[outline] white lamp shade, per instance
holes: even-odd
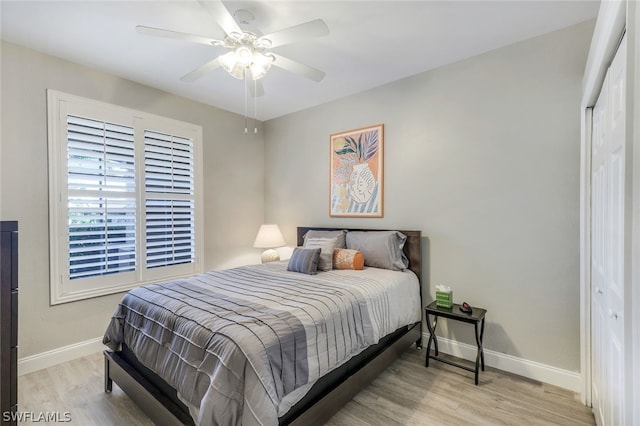
[[[279,228],[277,224],[264,224],[261,225],[253,245],[256,248],[270,248],[281,247],[286,245],[286,243]]]

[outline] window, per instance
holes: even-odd
[[[49,123],[51,286],[51,303],[55,304],[123,291],[149,282],[192,274],[200,271],[202,243],[198,237],[201,219],[201,149],[202,129],[198,126],[48,90]]]

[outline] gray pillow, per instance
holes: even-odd
[[[397,231],[349,231],[346,236],[346,240],[347,248],[359,251],[363,253],[365,266],[394,270],[405,270],[408,266],[409,262],[403,250],[406,239],[405,235]]]
[[[345,236],[347,232],[346,230],[335,230],[331,231],[323,230],[310,230],[305,233],[303,239],[306,241],[307,238],[318,238],[316,237],[325,238],[337,238],[337,242],[335,248],[347,248]]]
[[[318,264],[318,271],[329,271],[333,269],[333,252],[336,247],[337,241],[337,237],[331,238],[309,237],[304,239],[304,244],[303,248],[320,248],[321,250],[320,258]]]
[[[289,271],[298,272],[311,275],[316,274],[321,250],[320,248],[306,249],[295,247],[286,269]]]

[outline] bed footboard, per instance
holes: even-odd
[[[118,385],[151,419],[156,424],[171,426],[194,425],[193,419],[180,407],[173,401],[161,392],[149,381],[132,367],[116,352],[104,350],[105,362],[105,392],[110,393],[112,389],[112,384],[114,380]]]

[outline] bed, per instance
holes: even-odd
[[[408,263],[407,271],[398,272],[366,266],[362,271],[330,271],[307,275],[289,271],[287,261],[216,271],[181,280],[142,287],[128,293],[114,314],[103,341],[112,349],[105,352],[105,392],[110,393],[113,380],[158,424],[227,424],[304,425],[323,424],[359,391],[413,343],[421,347],[421,232],[400,230],[404,239],[403,255]],[[297,245],[302,247],[307,231],[337,231],[344,228],[299,227]],[[351,229],[349,235],[372,235],[371,230]],[[209,311],[219,318],[214,321],[210,318]]]

